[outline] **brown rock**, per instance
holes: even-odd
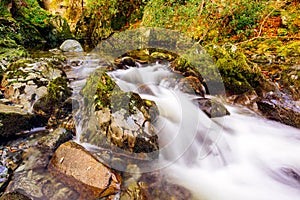
[[[87,199],[92,199],[104,197],[109,195],[116,194],[120,189],[121,182],[120,175],[116,173],[101,163],[97,160],[88,152],[81,146],[74,142],[68,142],[63,144],[57,149],[52,158],[48,167],[51,172],[58,176],[59,179],[74,188],[80,193],[82,198]]]

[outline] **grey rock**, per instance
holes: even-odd
[[[297,102],[293,101],[293,99],[287,95],[283,94],[270,93],[265,97],[261,98],[257,101],[257,105],[259,110],[263,115],[269,119],[273,120],[278,121],[285,124],[296,127],[296,128],[300,128],[300,109],[297,104]]]
[[[69,39],[65,41],[64,41],[60,47],[61,50],[65,52],[82,52],[84,51],[81,45],[78,41],[70,39]]]
[[[78,199],[79,195],[77,192],[66,186],[61,182],[51,175],[47,170],[40,169],[38,170],[26,170],[15,173],[13,179],[10,183],[7,189],[6,193],[12,193],[16,191],[22,191],[23,196],[27,196],[30,199],[40,200],[45,199],[53,199],[57,200],[74,199]]]

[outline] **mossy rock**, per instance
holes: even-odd
[[[39,99],[33,106],[34,111],[37,113],[43,114],[47,118],[48,118],[53,114],[56,109],[61,109],[62,106],[64,102],[65,101],[71,96],[72,92],[70,87],[69,86],[69,82],[67,78],[65,77],[57,77],[49,82],[47,89],[47,94]]]
[[[260,68],[256,65],[250,62],[241,49],[232,50],[230,46],[229,47],[207,46],[207,50],[214,60],[223,80],[226,92],[231,95],[238,94],[243,94],[243,93],[255,90],[256,92],[261,93],[261,90],[269,90],[271,87],[268,82],[264,77],[261,72]]]
[[[115,158],[119,158],[118,156],[127,154],[126,160],[145,160],[145,162],[151,161],[158,158],[158,137],[154,129],[153,125],[159,114],[156,104],[152,101],[143,99],[137,94],[133,92],[128,92],[122,91],[112,78],[107,74],[105,69],[100,69],[95,71],[95,73],[89,77],[85,86],[81,92],[84,97],[84,107],[82,111],[80,111],[89,117],[83,126],[83,132],[81,136],[81,141],[95,145],[105,149],[107,148],[114,152],[114,159],[108,158],[107,162],[115,162]],[[117,153],[121,151],[122,153]]]
[[[33,107],[33,111],[40,119],[40,125],[44,125],[47,123],[48,119],[57,109],[61,110],[65,100],[71,96],[72,92],[71,88],[69,86],[69,81],[62,69],[63,65],[63,60],[54,57],[52,58],[20,59],[9,64],[6,69],[1,84],[5,89],[4,93],[5,97],[15,104],[21,105],[24,110],[31,110]]]
[[[95,94],[96,109],[109,108],[111,107],[111,98],[113,91],[117,92],[121,92],[120,89],[107,73],[105,73],[101,75],[100,80],[98,83],[97,87],[96,96]]]
[[[126,200],[137,199],[142,200],[153,199],[170,200],[168,199],[177,200],[183,200],[181,199],[189,200],[193,199],[190,191],[186,188],[182,186],[173,183],[168,180],[158,171],[153,171],[155,172],[150,172],[142,174],[135,173],[130,176],[141,176],[137,181],[132,178],[124,181],[126,186],[128,186],[121,191],[120,198],[122,200]],[[130,183],[126,185],[126,182]]]

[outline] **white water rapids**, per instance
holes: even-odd
[[[190,189],[195,199],[204,200],[300,200],[300,130],[275,122],[267,120],[244,108],[233,106],[226,106],[231,115],[219,118],[209,119],[192,101],[196,96],[182,93],[178,90],[177,85],[172,85],[168,80],[174,76],[165,66],[158,64],[150,66],[110,72],[110,76],[114,78],[119,86],[124,90],[138,92],[143,98],[155,101],[160,111],[160,116],[156,123],[156,127],[159,135],[161,169],[171,181]],[[147,85],[147,93],[140,89]]]

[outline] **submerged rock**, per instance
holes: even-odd
[[[61,44],[60,49],[61,50],[65,52],[82,52],[84,51],[81,45],[78,41],[70,39],[69,39],[65,41]]]
[[[192,199],[191,193],[185,188],[176,184],[174,184],[167,180],[159,171],[154,171],[156,172],[152,172],[141,174],[137,180],[131,179],[133,178],[128,179],[127,185],[122,191],[120,197],[121,200],[129,200],[133,199],[146,200],[152,199],[169,200],[169,199],[176,200],[188,200]],[[136,174],[133,175],[136,176]]]
[[[93,198],[99,198],[115,194],[120,191],[121,181],[120,175],[105,166],[97,160],[81,146],[74,142],[68,142],[61,145],[55,152],[52,158],[48,167],[52,174],[56,175],[59,179],[74,188],[80,193],[82,198],[86,199]]]
[[[29,130],[33,127],[33,123],[34,117],[30,114],[23,110],[15,106],[11,106],[5,105],[0,103],[0,138],[5,138],[9,137],[14,136],[21,131],[28,130]]]
[[[20,158],[22,162],[19,164],[17,169],[10,168],[13,172],[13,176],[5,191],[7,193],[16,192],[16,191],[20,192],[31,199],[78,199],[79,195],[76,191],[62,183],[47,171],[47,166],[55,148],[63,142],[70,139],[72,136],[71,134],[62,129],[57,129],[51,132],[44,131],[33,133],[25,139],[20,138],[14,141],[10,141],[7,145],[11,145],[8,151],[16,152],[18,149],[13,148],[17,145],[22,153]],[[11,163],[9,158],[7,158],[6,163]]]
[[[223,104],[215,100],[206,98],[198,98],[200,99],[195,99],[194,102],[198,104],[199,108],[211,118],[220,117],[227,116],[225,115],[230,115],[229,111],[226,108]]]
[[[79,194],[59,181],[48,172],[43,169],[32,169],[15,172],[13,180],[8,187],[6,192],[11,193],[18,191],[22,193],[22,195],[29,197],[31,199],[53,199],[57,200],[74,199],[79,199]]]

